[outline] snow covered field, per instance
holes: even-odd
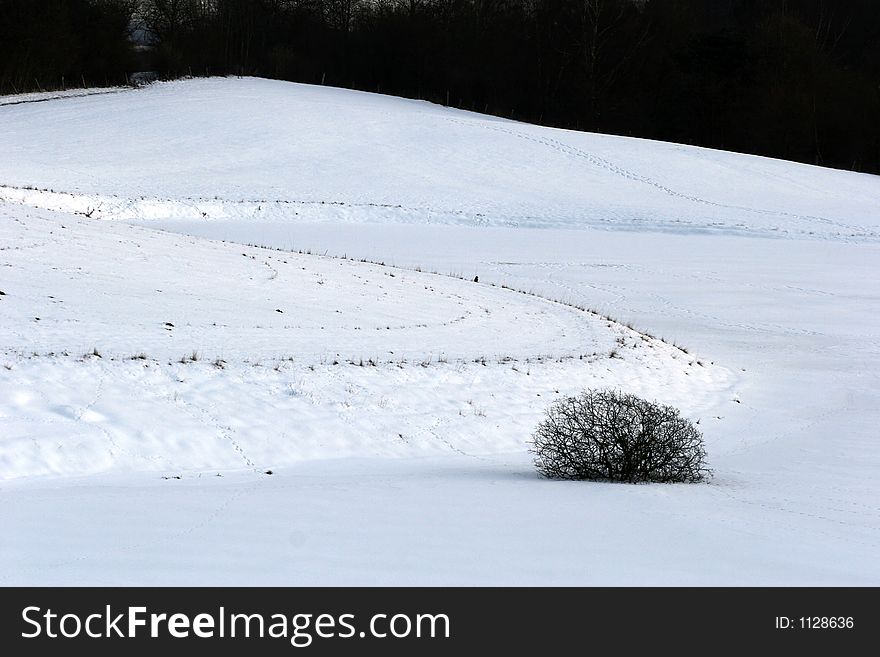
[[[670,144],[545,129],[383,96],[269,81],[213,79],[156,85],[137,91],[0,106],[0,331],[0,578],[3,583],[878,584],[880,525],[880,178]],[[701,424],[715,476],[711,484],[629,486],[540,480],[526,452],[530,432],[551,400],[589,385],[615,386],[676,405]],[[666,342],[600,317],[608,314]]]

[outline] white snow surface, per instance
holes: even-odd
[[[878,178],[769,159],[651,141],[550,129],[376,94],[256,79],[208,79],[155,84],[140,90],[3,107],[0,135],[0,181],[3,198],[53,209],[71,209],[118,218],[233,218],[332,221],[559,227],[609,226],[635,229],[719,231],[877,240],[880,224],[875,210],[880,192]]]
[[[880,441],[880,178],[773,160],[649,141],[548,129],[375,94],[252,79],[207,79],[77,97],[0,98],[0,436],[0,584],[877,584],[880,580]],[[715,476],[708,485],[634,485],[543,481],[531,467],[527,440],[549,402],[589,386],[611,386],[672,404],[701,424]]]

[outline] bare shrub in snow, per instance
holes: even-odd
[[[539,472],[549,478],[634,482],[697,482],[710,477],[702,435],[691,421],[682,417],[677,409],[613,390],[586,390],[577,396],[563,398],[552,405],[534,433],[532,451],[535,455],[535,465]]]

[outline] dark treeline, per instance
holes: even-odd
[[[0,93],[7,93],[88,85],[123,84],[126,72],[134,65],[129,35],[136,3],[111,0],[0,0]]]
[[[75,84],[117,84],[128,72],[149,67],[164,75],[245,74],[355,88],[417,98],[549,125],[675,141],[876,173],[880,172],[880,13],[874,0],[0,0],[0,92]],[[131,49],[131,36],[151,46],[147,54]]]

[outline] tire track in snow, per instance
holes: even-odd
[[[59,406],[56,401],[50,398],[39,385],[32,386],[27,389],[43,400],[43,408],[33,412],[20,412],[16,419],[22,420],[48,427],[71,425],[76,428],[82,426],[99,431],[107,439],[109,455],[115,459],[117,455],[125,452],[118,443],[113,435],[103,424],[103,418],[92,421],[83,418],[96,406],[103,396],[107,378],[107,374],[104,368],[100,367],[95,386],[95,390],[90,399],[84,406]],[[31,442],[41,449],[39,440],[34,437],[30,437]]]
[[[198,405],[186,400],[181,396],[174,394],[169,394],[166,398],[181,408],[191,417],[203,425],[211,427],[219,436],[222,439],[229,443],[238,456],[249,468],[257,470],[256,464],[246,453],[234,436],[235,430],[231,427],[224,424],[207,410]]]
[[[862,529],[872,529],[866,525],[846,521],[832,515],[826,515],[794,508],[783,504],[775,504],[768,501],[747,498],[743,496],[734,494],[727,488],[718,485],[709,485],[713,491],[739,505],[745,505],[759,508],[779,514],[802,517],[851,528]],[[775,518],[761,518],[762,521],[772,524],[776,528],[783,527],[790,531],[792,535],[805,531],[804,525],[781,521]],[[846,542],[875,550],[880,550],[880,543],[854,539],[848,535]],[[840,540],[840,534],[811,527],[807,530],[810,535],[818,534],[826,538],[834,540]]]
[[[99,365],[99,373],[97,382],[95,392],[90,402],[89,402],[75,414],[74,420],[91,426],[95,426],[106,438],[110,445],[109,449],[111,457],[115,458],[117,454],[124,451],[107,428],[103,426],[103,417],[93,422],[82,418],[89,412],[94,412],[98,415],[101,415],[92,410],[101,399],[104,392],[107,377],[107,373],[104,367]]]
[[[706,312],[698,311],[676,304],[663,295],[645,290],[642,294],[647,298],[651,298],[660,305],[651,311],[673,317],[691,316],[710,321],[718,326],[730,329],[739,329],[761,333],[778,334],[801,337],[816,337],[824,335],[816,331],[769,322],[759,323],[744,323],[732,322]],[[569,265],[562,263],[524,263],[484,263],[498,274],[516,278],[517,274],[510,267],[531,267],[556,268],[564,271]],[[603,286],[584,281],[577,284],[616,298],[609,303],[614,304],[624,303],[628,300],[623,286]],[[590,304],[586,295],[576,287],[549,274],[544,280],[572,295],[574,302]],[[645,272],[660,277],[673,277],[677,275],[666,271]],[[746,284],[747,287],[776,291],[775,288]],[[830,293],[816,292],[816,294],[834,295]],[[692,280],[686,277],[676,276],[681,279]]]
[[[444,120],[456,124],[471,127],[476,127],[504,134],[549,148],[568,156],[575,158],[627,180],[652,187],[672,197],[707,206],[767,216],[781,217],[811,221],[852,233],[866,234],[873,238],[880,236],[877,232],[858,226],[854,226],[820,216],[799,214],[795,213],[721,203],[698,196],[680,192],[647,176],[618,165],[605,158],[549,137],[540,137],[492,123],[474,121],[444,116]]]
[[[27,188],[0,184],[0,201],[58,212],[86,215],[91,218],[143,222],[159,217],[168,219],[209,221],[213,219],[232,220],[252,219],[252,207],[261,205],[272,206],[279,210],[284,207],[379,209],[392,213],[380,217],[379,223],[414,224],[413,217],[420,217],[420,222],[434,225],[499,226],[517,227],[521,225],[547,227],[572,228],[572,223],[559,215],[503,214],[489,218],[482,212],[375,202],[320,201],[285,199],[234,200],[198,197],[180,197],[173,199],[145,198],[125,198],[114,194],[102,195]],[[649,220],[639,217],[610,218],[606,217],[578,217],[579,225],[621,229],[652,230],[679,232],[696,230],[720,233],[851,241],[880,240],[880,231],[865,227],[846,224],[822,217],[725,204],[678,192],[645,176],[634,174],[623,176],[633,181],[646,184],[675,197],[713,207],[767,216],[820,222],[823,226],[837,228],[836,232],[820,233],[805,228],[751,225],[721,221],[693,222],[682,220]],[[340,216],[323,214],[314,215],[311,220],[352,223],[351,215]],[[511,133],[515,136],[547,146],[545,139]],[[592,158],[600,162],[604,159],[585,155],[573,155],[594,165]],[[369,217],[359,217],[354,223],[372,221]],[[596,165],[615,174],[615,168]]]
[[[225,498],[208,512],[199,516],[199,520],[180,529],[169,533],[159,533],[156,538],[123,544],[116,547],[105,547],[104,543],[100,549],[93,553],[70,557],[66,559],[33,565],[20,565],[15,572],[20,581],[22,572],[34,573],[51,569],[68,570],[73,566],[85,563],[105,563],[113,558],[118,558],[120,554],[143,552],[148,551],[153,556],[155,547],[167,544],[173,545],[176,540],[183,538],[211,525],[236,501],[254,492],[261,483],[259,479],[246,485],[241,484],[239,488]],[[12,571],[0,573],[0,582],[12,582]],[[201,473],[195,478],[201,478]]]

